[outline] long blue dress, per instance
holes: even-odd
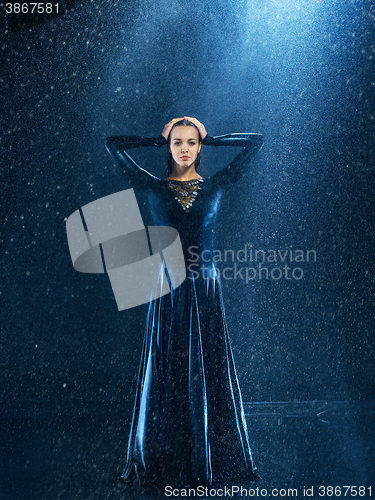
[[[229,339],[220,282],[212,262],[210,272],[204,278],[187,267],[187,278],[180,286],[161,298],[150,301],[147,318],[125,468],[122,479],[157,486],[188,486],[229,484],[239,480],[253,480],[259,478],[253,463],[239,385]],[[107,148],[122,168],[134,189],[139,205],[152,224],[158,226],[170,226],[178,230],[187,264],[191,256],[190,246],[197,253],[214,247],[215,222],[226,187],[237,181],[247,170],[251,159],[262,146],[263,140],[261,134],[231,134],[226,136],[212,137],[206,136],[202,145],[243,147],[241,153],[226,167],[209,178],[197,181],[173,181],[157,178],[139,167],[125,151],[130,148],[154,146],[159,147],[166,144],[164,137],[148,138],[133,136],[109,137],[106,142]]]

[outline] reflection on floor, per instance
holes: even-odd
[[[245,404],[255,462],[262,477],[258,483],[237,485],[247,489],[247,496],[260,497],[269,496],[311,498],[375,498],[375,403],[316,401],[303,402],[281,402]],[[67,500],[80,499],[84,500],[149,499],[168,498],[165,493],[129,487],[117,480],[123,468],[129,424],[120,417],[118,408],[110,410],[111,417],[89,411],[83,411],[79,417],[72,418],[67,410],[65,417],[60,411],[59,417],[49,415],[48,408],[38,408],[28,416],[17,410],[1,413],[2,437],[0,491],[0,500]],[[340,486],[342,490],[324,490],[318,487]],[[352,490],[345,490],[343,486],[353,486]],[[307,496],[313,486],[313,496]],[[233,497],[242,497],[234,491]],[[242,498],[246,497],[243,489]]]

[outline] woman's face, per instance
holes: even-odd
[[[176,164],[182,167],[189,167],[194,163],[201,148],[201,145],[199,141],[199,134],[197,129],[193,126],[177,126],[171,129],[171,139],[169,148],[175,163]]]

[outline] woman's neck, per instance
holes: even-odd
[[[170,180],[187,181],[197,179],[202,177],[196,172],[194,163],[187,168],[181,167],[180,166],[175,164],[172,172],[170,176],[166,178]]]

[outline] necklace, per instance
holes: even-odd
[[[201,189],[204,179],[199,178],[186,181],[179,181],[175,180],[167,179],[167,184],[169,189],[175,194],[175,198],[181,205],[185,212],[189,212],[190,207],[196,198],[198,194],[198,190]]]

